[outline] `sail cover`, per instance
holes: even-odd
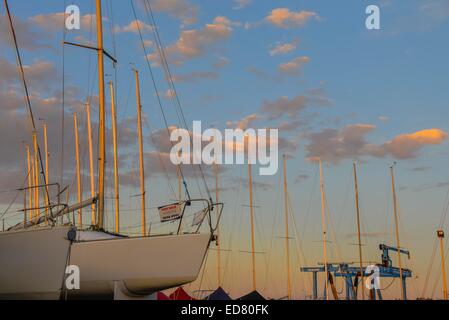
[[[180,287],[174,291],[169,297],[170,300],[197,300],[192,297],[181,287]]]
[[[162,292],[157,292],[157,300],[170,300],[170,299],[167,295]]]
[[[203,300],[227,300],[232,300],[230,296],[226,293],[222,287],[219,287],[212,293]]]
[[[255,291],[252,292],[237,299],[238,300],[245,300],[249,301],[260,300],[266,300],[259,292]]]

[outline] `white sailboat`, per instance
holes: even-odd
[[[179,227],[177,233],[164,235],[150,236],[146,235],[144,202],[142,210],[142,237],[128,237],[104,231],[104,182],[105,160],[105,113],[103,47],[101,0],[96,0],[97,41],[99,86],[99,155],[98,166],[99,172],[97,193],[95,197],[72,206],[61,206],[58,193],[58,204],[48,204],[45,217],[39,216],[28,219],[26,208],[24,212],[24,221],[5,231],[0,233],[0,299],[49,299],[72,298],[114,298],[118,299],[151,298],[151,294],[157,291],[185,284],[194,281],[197,277],[210,243],[214,238],[210,210],[222,208],[221,204],[213,204],[207,200],[187,200],[187,205],[196,201],[206,203],[203,220],[208,220],[210,229],[204,233],[199,233],[200,227],[191,233],[181,233]],[[57,225],[56,219],[95,204],[97,217],[95,227],[90,230],[79,230],[73,225]],[[65,289],[66,268],[70,265],[78,266],[80,273],[80,287],[76,290]],[[44,178],[43,186],[34,185],[33,190],[40,187],[45,189],[48,195],[48,181]],[[10,26],[15,38],[14,29],[6,0],[5,5],[10,21]],[[47,216],[47,211],[50,207],[58,211]],[[22,70],[22,79],[26,87],[25,77]],[[18,56],[20,61],[20,55],[15,41]],[[141,179],[145,178],[141,169]],[[143,186],[142,196],[146,193]],[[27,193],[27,187],[22,190]],[[28,208],[29,211],[38,209]],[[181,226],[182,214],[179,221]],[[38,207],[38,201],[34,205]]]

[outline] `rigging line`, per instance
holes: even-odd
[[[233,239],[232,234],[232,230],[235,230],[236,226],[235,227],[236,221],[237,211],[238,205],[240,198],[240,191],[242,182],[240,181],[237,188],[236,189],[236,200],[234,203],[234,209],[232,223],[232,227],[229,232],[230,234],[228,238],[230,243],[229,242],[229,247],[232,250]],[[224,269],[222,277],[223,281],[223,283],[226,277],[229,263],[229,262],[232,256],[232,252],[231,254],[227,255],[226,260],[224,265]]]
[[[342,222],[344,219],[346,209],[350,191],[351,187],[352,175],[352,168],[350,168],[348,178],[348,180],[346,184],[346,188],[345,195],[342,206],[339,212],[338,213],[338,220],[336,224],[336,230],[337,232],[341,230],[341,226]]]
[[[156,23],[154,18],[152,15],[152,21],[150,21],[150,17],[149,12],[146,6],[147,19],[149,24],[153,26],[153,35],[157,50],[161,59],[162,65],[164,72],[165,78],[169,86],[170,91],[177,95],[176,88],[174,88],[173,82],[169,80],[171,80],[171,76],[167,61],[165,57],[165,54],[159,34],[155,32],[156,27]],[[184,120],[184,126],[182,123],[181,115],[179,111],[180,107],[179,100],[177,106],[174,99],[170,99],[170,100],[174,107],[178,120],[178,127],[184,127],[187,131],[188,129]],[[203,180],[203,184],[204,182],[206,186],[206,190],[208,193],[208,197],[212,203],[212,199],[208,190],[202,170],[200,170]],[[202,197],[202,193],[200,185],[198,181],[196,183],[198,190]],[[183,173],[180,169],[181,177],[185,184],[185,180],[182,174]],[[189,138],[192,139],[191,134],[189,130]],[[198,177],[194,174],[196,181]],[[178,168],[182,169],[182,165]]]
[[[290,211],[290,216],[292,220],[293,224],[293,229],[295,236],[296,253],[297,257],[297,263],[300,267],[303,260],[303,265],[308,265],[306,257],[303,250],[302,243],[298,234],[297,226],[295,217],[293,213],[293,207],[291,203],[290,197],[288,192],[288,199]],[[304,286],[305,291],[308,292],[310,287],[312,286],[310,277],[305,277],[305,275],[300,269],[299,273],[299,277],[298,278],[302,275]]]
[[[434,240],[432,253],[431,258],[430,258],[425,280],[424,287],[421,295],[424,297],[427,290],[428,280],[429,282],[431,272],[432,272],[434,262],[436,254],[438,243],[438,241],[436,237]],[[443,226],[446,219],[447,214],[449,205],[449,188],[448,188],[444,204],[441,215],[440,216],[439,228],[441,229]]]
[[[335,248],[337,255],[338,259],[341,261],[343,261],[339,244],[336,237],[335,230],[332,217],[331,218],[331,213],[329,207],[326,195],[325,196],[325,200],[326,212],[331,231],[331,236],[333,240],[335,243]]]
[[[65,18],[62,24],[63,24],[62,29],[63,27],[62,38],[62,94],[61,92],[62,97],[61,120],[61,153],[60,164],[61,168],[60,177],[60,185],[63,186],[64,176],[64,145],[65,145],[64,141],[65,137],[64,134],[65,128],[64,130],[65,114],[65,47],[64,43],[66,39]],[[64,10],[67,6],[67,2],[64,0]]]
[[[406,227],[404,227],[405,223],[405,218],[403,219],[400,217],[403,216],[403,213],[399,203],[398,204],[398,218],[400,226],[400,232],[402,232],[402,236],[404,240],[404,244],[401,246],[405,247],[409,247],[410,241],[410,239],[408,235],[405,230],[406,230]],[[416,294],[417,293],[416,278],[419,274],[415,271],[415,276],[411,278],[411,282],[413,287],[413,292]],[[414,256],[411,256],[409,260],[408,261],[410,265],[412,270],[417,270],[415,267],[414,260]],[[407,263],[407,261],[404,262]]]
[[[159,107],[161,111],[167,132],[167,133],[170,138],[170,131],[167,119],[165,113],[163,109],[162,102],[160,96],[159,91],[157,87],[153,71],[150,64],[146,47],[144,41],[141,29],[139,23],[136,23],[142,47],[144,51],[145,59],[150,74],[157,99]],[[186,192],[189,196],[189,193],[182,169],[180,166],[180,172]],[[138,20],[133,0],[130,0],[131,7],[136,21]],[[172,146],[173,146],[173,142],[169,139]]]
[[[20,189],[16,189],[17,192],[15,196],[8,206],[5,211],[1,214],[0,219],[4,219],[2,218],[7,214],[9,210],[15,202],[17,199],[20,192],[21,191],[24,189],[28,178],[30,174],[31,169],[29,169],[27,174],[25,178],[23,183],[22,184]]]
[[[176,193],[170,181],[169,174],[168,176],[168,171],[161,156],[161,152],[157,151],[156,151],[158,158],[159,161],[163,169],[165,175],[167,179],[167,183],[169,186],[171,190],[174,197],[175,199],[176,197]],[[148,119],[148,117],[144,117],[144,123],[147,128],[151,133],[151,128]],[[154,146],[155,145],[156,146],[157,145],[152,134],[150,134],[150,138]]]
[[[441,272],[438,272],[436,277],[435,280],[432,291],[431,296],[432,300],[433,299],[435,295],[436,287],[437,287],[441,277]],[[446,260],[449,252],[449,248],[446,246],[445,258]],[[446,243],[447,245],[447,241],[446,239]]]
[[[170,76],[170,70],[168,69],[168,65],[167,61],[165,57],[165,52],[160,38],[159,37],[159,33],[155,30],[157,25],[153,16],[151,20],[150,18],[149,10],[145,2],[145,7],[147,19],[148,23],[153,26],[153,38],[159,55],[161,60],[161,64],[163,68],[164,73],[170,92],[170,93],[177,94],[176,89],[177,88],[173,88]],[[173,96],[170,100],[173,105],[175,111],[178,118],[179,123],[179,127],[183,127],[181,116],[179,112],[179,108],[176,104]]]
[[[7,0],[4,0],[4,3],[8,18],[15,50],[17,61],[19,68],[23,86],[25,93],[25,97],[33,130],[35,132],[37,132],[34,117],[33,111],[31,105],[28,88],[25,76],[21,57],[17,41],[17,39],[13,23],[8,4]],[[40,147],[37,141],[37,148],[40,166],[41,170],[40,174],[42,175],[46,193],[47,201],[50,202],[50,198],[44,169]],[[49,207],[50,213],[51,219],[53,215],[53,209]]]
[[[206,256],[205,259],[203,268],[202,273],[199,284],[199,290],[201,290],[201,285],[202,287],[203,278],[206,270],[207,260],[208,262],[209,252],[211,250],[207,250]]]
[[[86,94],[88,101],[86,102],[91,102],[91,69],[92,65],[91,60],[91,52],[92,51],[88,50],[86,51],[88,58],[88,69],[87,67],[88,72],[87,77]],[[93,43],[92,37],[93,39],[93,18],[91,18],[89,28],[89,44]],[[91,1],[91,5],[90,10],[92,13],[93,9],[93,1]]]
[[[181,104],[180,100],[178,95],[174,84],[173,79],[166,57],[164,47],[163,47],[155,21],[153,12],[150,4],[148,0],[145,3],[146,11],[150,13],[152,20],[154,33],[156,34],[160,49],[161,57],[166,68],[168,75],[168,80],[171,86],[176,101],[178,105],[181,116],[184,123],[185,128],[190,132],[189,128],[187,124]],[[198,167],[200,171],[206,191],[211,202],[212,202],[212,198],[210,190],[207,184],[202,166],[198,163]],[[191,140],[193,139],[191,136]]]
[[[299,235],[300,237],[305,234],[306,229],[311,213],[312,202],[316,192],[318,179],[317,180],[318,174],[318,170],[319,169],[315,168],[315,175],[313,179],[313,187],[311,188],[310,195],[306,212],[304,222],[304,226],[302,230],[299,231],[301,232]]]
[[[270,264],[272,252],[274,236],[274,234],[276,226],[276,219],[280,213],[280,210],[278,210],[279,206],[279,195],[281,188],[280,176],[278,176],[278,186],[275,201],[275,214],[273,215],[273,219],[271,231],[270,244],[268,248],[267,266],[265,267],[267,268],[264,281],[265,281],[265,288],[267,287],[268,283],[268,279],[270,271]]]

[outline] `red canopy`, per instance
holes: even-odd
[[[197,300],[192,297],[181,287],[180,287],[174,291],[169,297],[170,300]]]
[[[157,292],[157,300],[170,300],[170,299],[167,295],[162,292]]]

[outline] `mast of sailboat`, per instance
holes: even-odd
[[[391,175],[392,190],[393,202],[394,216],[395,224],[396,242],[397,246],[398,260],[399,273],[400,277],[401,289],[401,293],[402,301],[406,299],[404,292],[403,275],[401,256],[401,250],[399,234],[399,222],[397,208],[397,201],[395,185],[394,169],[394,165],[390,167]]]
[[[49,178],[49,158],[48,143],[47,128],[47,124],[48,123],[44,122],[43,127],[44,142],[45,162],[45,180],[48,184]],[[46,208],[45,209],[45,222],[48,226],[48,215],[49,201],[48,197],[45,197]]]
[[[443,299],[446,300],[448,299],[447,281],[446,277],[445,262],[445,256],[443,240],[444,238],[444,231],[442,230],[438,230],[437,233],[438,239],[439,237],[440,245],[441,262],[442,268],[442,275],[443,295]]]
[[[102,16],[101,0],[96,0],[96,15],[97,37],[97,46],[98,68],[98,77],[99,99],[99,126],[98,133],[99,137],[98,142],[98,198],[98,221],[97,225],[99,229],[104,229],[104,210],[105,168],[105,99],[104,76],[104,60],[103,39]]]
[[[29,199],[29,221],[32,221],[33,211],[32,212],[33,206],[33,196],[32,192],[33,176],[33,171],[31,162],[30,149],[29,145],[27,143],[26,147],[27,159],[28,179],[28,188],[29,189],[24,192],[28,193]]]
[[[355,193],[356,218],[357,222],[358,247],[359,255],[360,272],[361,282],[361,291],[362,299],[363,301],[365,297],[364,288],[364,283],[363,278],[364,280],[363,274],[364,276],[363,267],[362,242],[361,237],[361,229],[360,216],[359,197],[358,184],[357,173],[357,169],[356,162],[353,162],[354,183]]]
[[[95,192],[94,171],[93,154],[92,131],[91,122],[90,103],[88,100],[86,104],[87,124],[88,143],[89,151],[89,161],[90,177],[91,197],[94,198],[95,196]],[[92,225],[95,225],[96,221],[96,212],[95,214],[96,208],[95,203],[93,203],[91,207],[91,216],[92,214],[91,221]]]
[[[253,188],[252,171],[252,167],[251,163],[248,163],[249,184],[250,194],[250,211],[251,233],[251,243],[252,265],[252,277],[253,291],[256,291],[257,287],[256,286],[256,271],[255,250],[254,229],[254,217],[253,196]]]
[[[289,247],[289,222],[288,213],[289,215],[288,206],[288,187],[287,183],[286,162],[286,157],[284,154],[283,158],[284,170],[283,169],[284,181],[284,198],[285,220],[285,244],[286,256],[287,278],[287,294],[288,300],[291,300],[292,295],[291,282],[290,258]]]
[[[216,232],[217,238],[217,279],[218,287],[222,287],[221,274],[221,248],[220,241],[221,243],[220,234],[220,228],[218,223]],[[216,191],[215,200],[218,205],[219,202],[219,173],[218,175],[219,168],[217,163],[215,160],[215,187]],[[216,208],[217,212],[217,220],[219,217],[219,211],[218,207]]]
[[[34,202],[35,209],[34,213],[34,217],[36,220],[39,219],[39,187],[38,189],[39,183],[39,172],[38,165],[39,167],[38,154],[38,150],[37,133],[34,131],[32,135],[34,150]]]
[[[322,165],[322,161],[323,160],[319,159],[320,181],[321,203],[322,228],[323,253],[324,264],[325,274],[325,297],[327,301],[328,299],[328,275],[327,254],[327,247],[326,220],[325,209],[326,211],[325,202],[324,180],[323,173]]]
[[[81,198],[81,179],[80,166],[79,145],[79,137],[78,128],[77,115],[76,111],[73,115],[74,123],[75,145],[76,161],[76,165],[77,187],[77,197],[78,203],[81,203],[82,199]],[[78,208],[78,216],[77,222],[78,220],[78,225],[81,229],[82,225],[82,208]]]
[[[138,124],[138,138],[139,142],[140,170],[140,176],[141,198],[141,214],[142,236],[145,236],[146,234],[145,202],[145,180],[144,167],[143,144],[142,123],[140,94],[139,75],[138,70],[134,70],[135,74],[136,90],[136,96]]]
[[[111,81],[109,84],[110,88],[111,102],[111,116],[112,124],[113,138],[114,160],[114,181],[115,203],[115,231],[118,235],[120,229],[119,210],[119,189],[118,166],[117,143],[117,137],[116,116],[115,97],[113,84]]]

